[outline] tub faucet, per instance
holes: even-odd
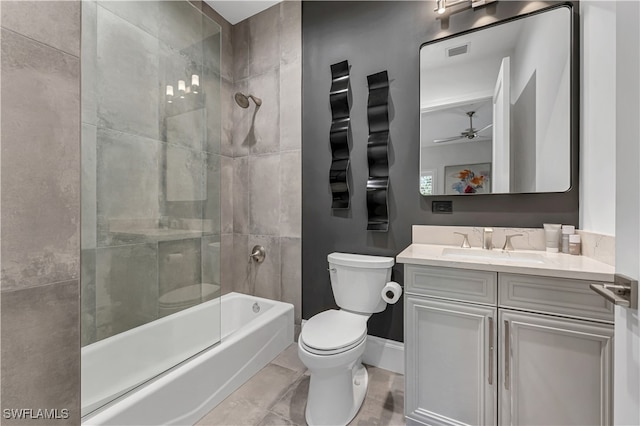
[[[493,248],[492,244],[492,240],[493,228],[484,228],[483,231],[483,249],[487,250],[491,250]]]

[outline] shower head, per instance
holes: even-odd
[[[244,95],[243,93],[237,92],[234,97],[237,104],[242,108],[248,108],[250,103],[249,102],[249,98],[253,100],[255,104],[259,107],[262,103],[262,100],[252,95]]]

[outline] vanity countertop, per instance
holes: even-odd
[[[461,248],[453,246],[430,244],[417,244],[413,243],[396,257],[396,262],[410,264],[449,267],[454,268],[544,276],[562,278],[609,282],[614,282],[615,267],[585,256],[578,256],[561,253],[548,253],[544,251],[532,250],[520,250],[505,252],[498,249],[490,250],[484,250],[476,248]]]

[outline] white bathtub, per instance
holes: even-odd
[[[82,404],[85,411],[93,409],[116,390],[128,387],[122,384],[123,376],[130,379],[129,390],[138,383],[137,372],[158,361],[159,345],[180,345],[196,347],[198,338],[210,341],[212,327],[206,328],[219,314],[221,318],[221,343],[202,352],[166,372],[123,395],[113,402],[83,417],[83,425],[182,425],[193,424],[271,361],[294,340],[294,320],[293,305],[286,303],[230,292],[218,299],[208,302],[85,347],[82,353]],[[126,373],[105,371],[101,365],[115,365],[109,357],[122,356],[136,361],[127,363]],[[176,330],[184,330],[185,324],[190,333],[179,333],[177,342],[168,338],[176,337]],[[257,302],[261,310],[255,313],[252,307]]]

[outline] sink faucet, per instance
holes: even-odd
[[[502,249],[504,251],[513,251],[514,249],[513,244],[512,246],[511,240],[514,236],[515,237],[523,236],[523,234],[513,234],[511,235],[507,235],[506,238],[505,243]]]
[[[492,244],[492,240],[493,228],[484,228],[483,231],[483,249],[487,250],[491,250],[493,248]]]

